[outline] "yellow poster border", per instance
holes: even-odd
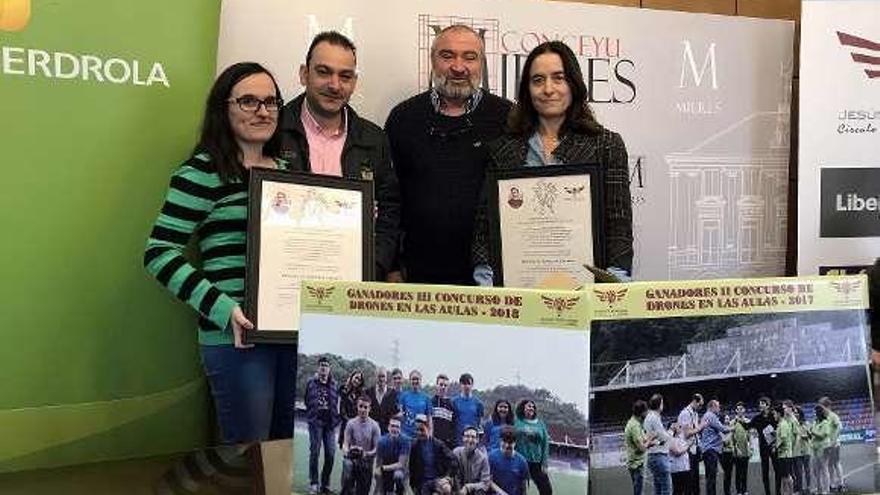
[[[509,326],[552,328],[588,331],[588,293],[574,291],[470,287],[435,285],[377,283],[373,282],[304,281],[301,294],[301,314],[316,314],[377,317],[420,320],[460,322]]]
[[[845,276],[823,276],[704,280],[690,281],[642,282],[595,285],[587,289],[590,295],[590,320],[642,319],[672,317],[717,316],[740,314],[782,313],[810,311],[863,310],[868,308],[867,279],[866,275],[849,275]]]

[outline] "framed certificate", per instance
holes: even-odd
[[[248,342],[279,343],[295,343],[299,325],[301,281],[306,280],[353,281],[371,280],[373,273],[373,229],[374,207],[372,182],[297,172],[266,169],[252,169],[250,175],[248,213],[248,232],[245,299],[246,314],[255,326],[254,330],[246,333]]]
[[[604,267],[603,200],[603,170],[597,165],[583,164],[579,165],[558,165],[495,170],[489,176],[490,239],[494,255],[496,282],[504,287],[574,289],[592,281],[592,275],[583,265]]]

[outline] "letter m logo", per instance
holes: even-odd
[[[696,87],[700,87],[708,69],[710,71],[712,87],[713,91],[718,89],[715,43],[711,42],[703,60],[702,65],[698,70],[692,46],[689,40],[685,40],[681,42],[684,45],[679,88],[682,89],[687,86],[686,81],[689,74]]]
[[[31,15],[31,0],[0,0],[0,31],[10,31],[15,32],[23,30],[29,22]]]
[[[328,29],[320,24],[316,15],[311,14],[307,16],[308,22],[308,38],[309,42],[318,34]],[[342,26],[333,28],[353,41],[355,38],[353,18],[349,17],[343,21]]]

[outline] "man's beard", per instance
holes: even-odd
[[[471,78],[468,79],[468,84],[464,85],[452,82],[446,77],[432,72],[431,78],[432,85],[444,99],[461,100],[469,98],[479,90],[479,80],[475,81]]]

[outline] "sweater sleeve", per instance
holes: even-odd
[[[541,459],[542,464],[546,464],[549,459],[549,447],[550,439],[549,432],[547,428],[546,423],[543,422],[541,423],[542,429],[543,442],[542,447],[542,455]]]
[[[211,182],[216,180],[216,176],[185,164],[173,174],[165,200],[146,245],[143,260],[146,270],[153,276],[177,298],[196,310],[199,314],[221,329],[226,327],[237,302],[220,290],[192,265],[185,255],[184,250],[197,229],[213,209],[217,186]]]

